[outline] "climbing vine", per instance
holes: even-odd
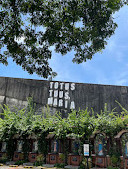
[[[37,137],[38,141],[38,151],[44,155],[44,162],[46,162],[46,156],[48,152],[48,143],[46,139],[47,135],[51,132],[54,134],[56,139],[60,139],[64,142],[68,143],[65,141],[67,137],[75,137],[77,141],[85,143],[85,140],[89,140],[89,138],[95,131],[99,130],[111,138],[110,139],[111,145],[113,145],[114,141],[113,139],[116,134],[123,129],[128,129],[128,111],[122,107],[122,112],[118,113],[115,110],[110,113],[107,109],[107,105],[105,105],[104,111],[102,111],[97,114],[90,112],[86,109],[86,110],[73,111],[69,113],[67,118],[62,118],[60,113],[51,114],[48,107],[44,110],[40,115],[36,113],[35,105],[32,102],[32,98],[28,98],[28,106],[25,108],[20,110],[16,109],[16,111],[12,112],[7,105],[4,105],[4,109],[2,106],[3,111],[2,116],[5,118],[0,118],[0,141],[3,142],[3,141],[7,142],[7,146],[8,158],[12,159],[15,148],[15,144],[12,137],[16,134],[23,138],[23,150],[25,159],[27,159],[29,150],[29,141],[27,140],[28,136],[34,133]],[[64,144],[65,150],[64,155],[67,156],[68,150],[68,144]]]

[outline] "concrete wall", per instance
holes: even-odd
[[[124,86],[101,85],[95,84],[89,84],[62,82],[52,82],[41,80],[20,79],[16,78],[0,77],[0,104],[8,104],[13,110],[15,105],[16,106],[20,108],[22,108],[27,105],[27,98],[31,96],[33,97],[34,101],[37,105],[37,108],[40,113],[42,109],[42,108],[47,105],[47,102],[51,108],[52,113],[56,110],[60,111],[61,110],[65,115],[65,113],[70,111],[70,109],[75,108],[76,110],[81,109],[85,109],[88,107],[89,110],[93,109],[97,113],[104,109],[104,104],[107,103],[108,109],[110,112],[113,108],[117,107],[117,112],[121,111],[120,107],[118,105],[115,101],[116,100],[124,107],[128,110],[128,87]]]

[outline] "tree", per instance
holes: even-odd
[[[94,54],[103,49],[104,49],[107,42],[106,40],[113,34],[117,26],[117,24],[113,22],[112,14],[120,9],[124,5],[125,1],[123,0],[10,0],[0,0],[0,47],[1,51],[0,56],[0,62],[7,65],[8,63],[7,58],[12,57],[14,62],[15,62],[31,74],[35,73],[46,78],[50,75],[54,75],[54,73],[49,65],[49,61],[52,56],[51,46],[55,46],[55,51],[60,53],[63,55],[72,50],[75,50],[75,55],[72,61],[78,63],[86,62],[87,59],[91,59]]]

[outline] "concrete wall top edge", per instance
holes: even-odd
[[[107,86],[120,87],[128,87],[128,86],[120,85],[116,85],[106,84],[102,84],[88,83],[80,83],[76,82],[62,81],[58,81],[52,80],[53,82],[57,82],[68,83],[74,83],[80,85],[78,84],[83,85],[88,85],[92,86],[90,85],[95,86],[95,85],[102,86]],[[42,82],[40,81],[45,82],[47,83],[50,82],[49,80],[37,79],[32,79],[22,78],[10,77],[6,77],[0,76],[0,80],[2,78],[11,79],[22,80],[20,79],[27,81],[25,80],[30,81],[37,81]]]

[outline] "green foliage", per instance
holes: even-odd
[[[28,158],[28,154],[30,151],[30,144],[27,138],[28,134],[27,136],[25,135],[23,135],[23,149],[22,147],[24,158],[27,162]]]
[[[75,56],[72,62],[81,63],[87,59],[91,59],[94,54],[104,49],[107,43],[107,39],[113,34],[117,26],[112,16],[114,12],[118,11],[124,4],[126,2],[123,0],[96,0],[92,1],[86,0],[37,0],[32,1],[28,0],[21,0],[20,2],[15,0],[0,0],[0,51],[3,47],[4,52],[0,53],[0,62],[7,65],[8,63],[7,58],[12,57],[14,61],[30,74],[35,73],[46,78],[50,75],[53,77],[55,74],[52,69],[49,65],[49,61],[52,56],[52,52],[50,47],[54,46],[55,50],[63,55],[72,50],[75,52]]]
[[[65,155],[63,153],[59,153],[59,158],[62,159],[60,160],[64,162],[65,160]]]
[[[36,163],[35,161],[33,165],[36,166],[43,166],[44,162],[40,161],[36,161]]]
[[[117,133],[123,129],[126,129],[127,128],[127,124],[125,122],[127,121],[128,117],[128,112],[124,112],[123,110],[120,114],[118,112],[114,112],[114,110],[111,112],[109,112],[106,108],[105,106],[105,111],[103,112],[102,110],[100,114],[99,115],[98,113],[96,118],[94,118],[94,122],[93,124],[95,128],[95,130],[100,130],[100,131],[105,133],[109,136],[112,137],[116,135]],[[121,119],[126,119],[124,120]]]
[[[1,163],[5,164],[8,160],[7,158],[5,159],[1,159],[0,162]]]
[[[43,162],[46,162],[46,156],[48,153],[48,144],[46,140],[46,135],[47,137],[48,132],[44,132],[46,133],[41,133],[43,134],[39,137],[38,144],[39,152],[43,154],[44,155],[43,160]]]
[[[67,163],[67,159],[69,151],[68,142],[67,144],[66,137],[75,138],[75,141],[80,142],[82,146],[85,140],[89,140],[90,135],[94,132],[99,130],[107,135],[110,139],[110,145],[111,145],[110,149],[109,154],[112,160],[113,165],[120,163],[119,157],[120,155],[118,151],[116,150],[115,145],[114,137],[117,133],[123,129],[128,129],[128,112],[122,107],[122,112],[118,113],[114,110],[110,113],[107,109],[107,105],[105,105],[104,111],[102,111],[96,115],[90,112],[86,108],[86,110],[73,111],[69,113],[67,118],[62,118],[60,113],[51,114],[48,107],[43,110],[41,115],[38,115],[35,111],[35,106],[33,103],[32,98],[29,98],[27,107],[21,110],[16,109],[15,113],[11,111],[8,106],[4,105],[2,114],[4,118],[2,120],[0,117],[0,140],[6,142],[7,142],[7,149],[8,159],[12,159],[15,149],[15,143],[13,137],[16,133],[23,138],[23,147],[24,159],[27,160],[30,146],[30,142],[27,139],[29,135],[35,134],[38,139],[38,152],[44,156],[42,161],[37,160],[37,164],[39,162],[46,163],[46,156],[48,152],[48,144],[46,140],[46,136],[51,132],[55,134],[55,138],[63,140],[64,146],[64,153],[61,158],[63,159],[65,164]]]
[[[1,163],[5,164],[8,160],[8,159],[6,154],[3,154],[1,160],[0,158],[0,163]]]
[[[54,166],[58,168],[64,168],[65,166],[65,164],[61,163],[56,163]]]
[[[85,165],[81,163],[79,169],[85,169]]]
[[[44,161],[44,156],[41,154],[37,156],[36,159],[37,162],[40,162]]]
[[[57,114],[58,119],[59,117],[59,121],[58,121],[56,126],[54,128],[55,131],[54,131],[57,137],[61,138],[72,137],[76,137],[76,139],[80,139],[84,137],[84,139],[88,139],[91,134],[93,130],[92,119],[90,116],[90,112],[86,111],[88,110],[83,111],[79,110],[78,112],[74,111],[73,111],[70,113],[69,113],[67,118],[62,118]]]
[[[87,164],[87,158],[83,158],[80,168],[81,166],[81,169],[82,169],[84,165],[85,169],[88,169],[89,166],[89,169],[91,168],[92,164],[91,163],[91,159],[89,157],[88,162],[88,167]]]
[[[120,155],[119,150],[116,149],[116,144],[114,140],[112,145],[110,145],[110,148],[109,153],[110,157],[114,158],[115,156],[117,158],[120,163]]]
[[[121,161],[120,157],[120,153],[118,149],[116,147],[115,141],[113,141],[113,144],[111,144],[109,152],[111,163],[112,167],[120,167]]]
[[[113,166],[118,166],[119,161],[119,157],[115,156],[117,155],[112,155],[112,157],[110,158]]]
[[[7,139],[7,151],[8,157],[9,159],[13,159],[14,151],[15,151],[15,147],[14,142],[12,138],[11,137],[8,141]]]
[[[20,161],[16,161],[15,164],[16,165],[21,165],[26,162],[28,161],[25,160],[18,160]]]
[[[108,168],[106,169],[119,169],[116,167],[108,166]]]

